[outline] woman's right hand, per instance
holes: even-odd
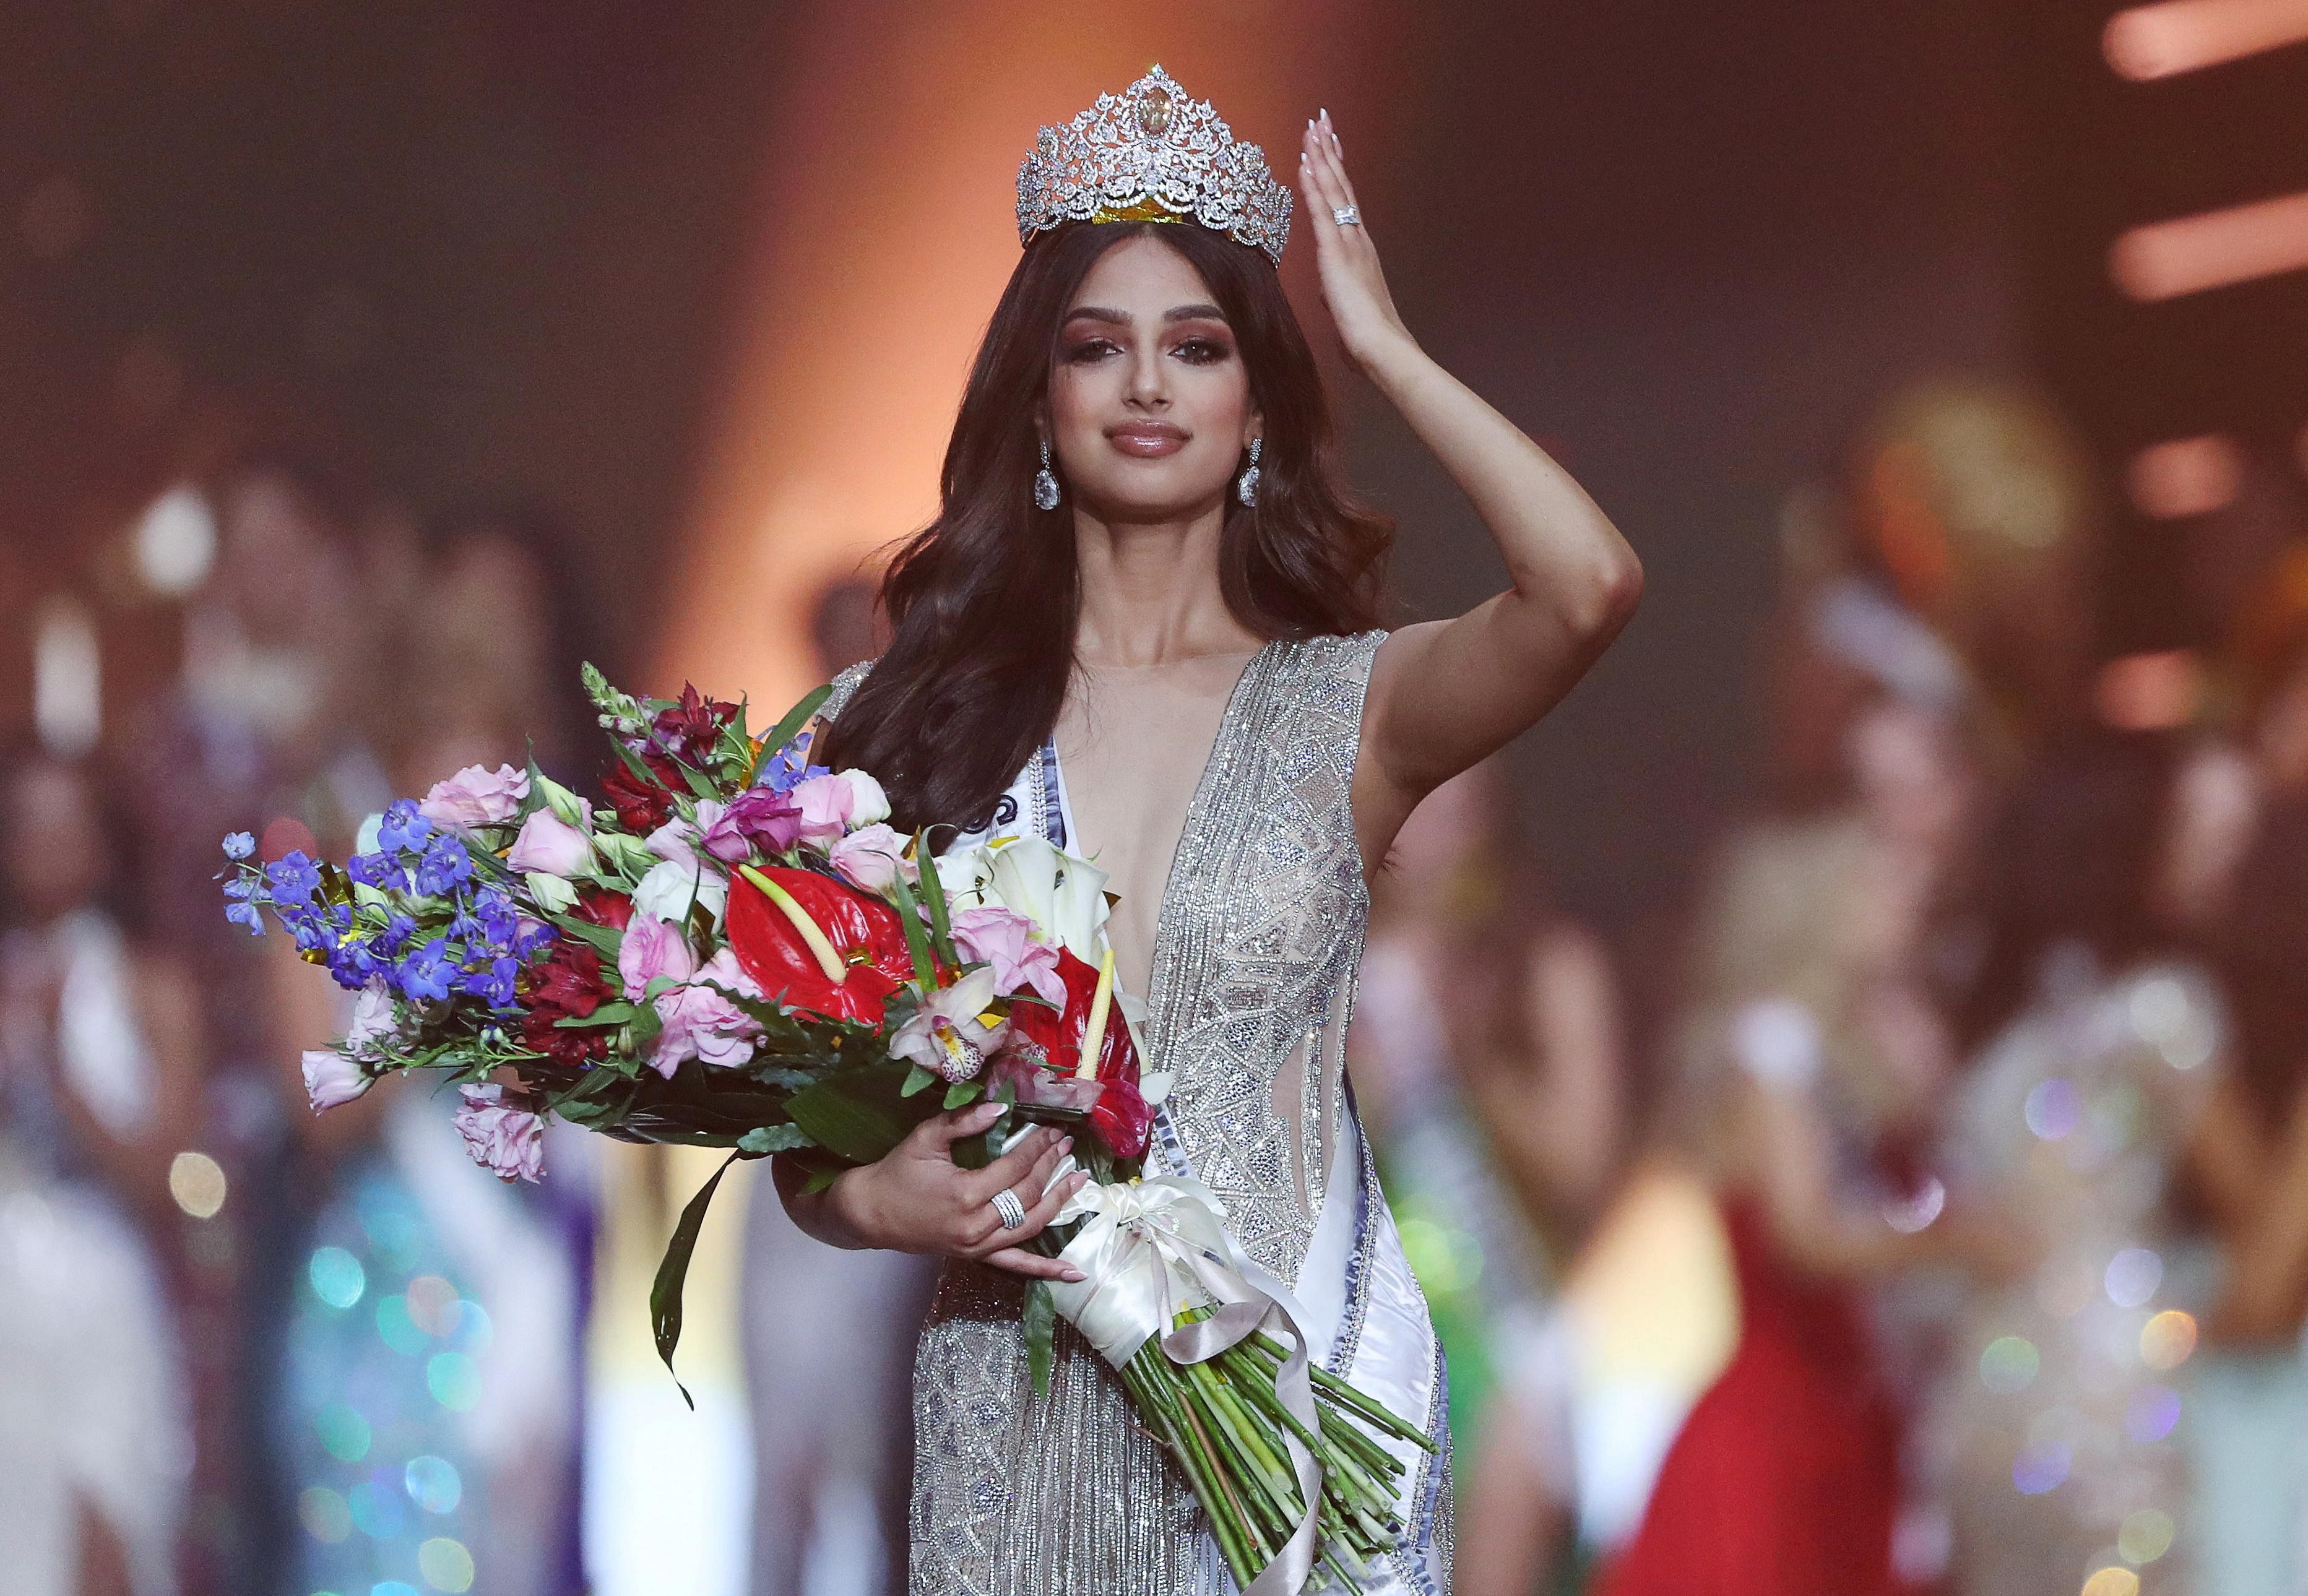
[[[1024,1248],[1089,1176],[1078,1170],[1054,1182],[1051,1179],[1072,1147],[1072,1138],[1047,1126],[1031,1129],[1003,1154],[982,1170],[963,1170],[952,1157],[955,1142],[986,1130],[1001,1116],[1001,1104],[981,1103],[926,1120],[883,1160],[843,1172],[827,1191],[841,1226],[869,1247],[966,1258],[1020,1274],[1078,1282],[1083,1275],[1066,1263]],[[1026,1214],[1024,1224],[1004,1229],[992,1199],[1004,1188],[1013,1192]]]

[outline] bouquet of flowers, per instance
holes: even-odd
[[[1367,1430],[1427,1446],[1415,1428],[1306,1363],[1304,1338],[1223,1230],[1217,1201],[1190,1180],[1138,1178],[1166,1077],[1142,1076],[1132,1031],[1115,1006],[1104,872],[1035,838],[934,853],[926,832],[899,834],[874,777],[809,762],[821,688],[760,739],[748,734],[745,706],[702,699],[640,699],[615,690],[589,665],[583,679],[614,754],[593,804],[537,769],[469,768],[371,819],[342,867],[295,852],[260,862],[249,833],[228,837],[227,918],[261,934],[268,910],[308,960],[356,994],[346,1037],[303,1057],[304,1079],[316,1112],[352,1101],[388,1073],[433,1071],[460,1094],[455,1121],[475,1159],[505,1179],[540,1179],[546,1115],[629,1140],[729,1148],[735,1160],[785,1154],[818,1186],[888,1153],[926,1116],[991,1096],[1012,1109],[955,1156],[982,1166],[1037,1122],[1067,1124],[1091,1179],[1034,1243],[1078,1265],[1086,1280],[1031,1286],[1023,1326],[1037,1386],[1046,1389],[1056,1316],[1073,1321],[1121,1372],[1147,1426],[1179,1457],[1242,1583],[1279,1558],[1295,1564],[1294,1591],[1319,1566],[1351,1587],[1352,1570],[1399,1536],[1392,1506],[1402,1465]],[[671,1366],[688,1260],[727,1161],[682,1214],[651,1295],[658,1347]]]

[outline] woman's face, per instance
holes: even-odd
[[[1080,285],[1062,330],[1051,383],[1051,442],[1062,483],[1081,506],[1108,523],[1189,519],[1220,504],[1261,423],[1251,403],[1248,375],[1233,333],[1198,271],[1158,238],[1146,235],[1117,245],[1099,258]]]

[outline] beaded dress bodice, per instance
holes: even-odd
[[[1254,1259],[1287,1281],[1296,1278],[1315,1232],[1346,1120],[1343,1040],[1366,922],[1367,896],[1349,803],[1365,688],[1382,633],[1270,642],[1253,658],[1233,692],[1176,845],[1159,914],[1144,1033],[1148,1068],[1175,1074],[1148,1163],[1201,1179],[1227,1206],[1234,1231]],[[1215,1588],[1198,1510],[1182,1478],[1135,1424],[1118,1380],[1064,1324],[1049,1397],[1031,1394],[1018,1324],[1023,1283],[1018,1277],[960,1263],[948,1267],[919,1348],[916,1373],[917,1464],[911,1517],[911,1588],[916,1596],[1165,1596]],[[846,674],[827,709],[837,713],[863,673]]]

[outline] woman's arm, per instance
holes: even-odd
[[[1455,621],[1407,626],[1388,640],[1374,668],[1365,725],[1365,755],[1357,778],[1356,810],[1375,810],[1365,829],[1383,843],[1421,796],[1531,726],[1583,674],[1632,614],[1643,582],[1640,562],[1624,539],[1573,479],[1518,428],[1424,353],[1396,313],[1366,226],[1341,226],[1332,213],[1356,202],[1328,113],[1307,129],[1298,176],[1314,234],[1322,290],[1348,356],[1382,391],[1466,494],[1496,542],[1511,577],[1508,589]]]

